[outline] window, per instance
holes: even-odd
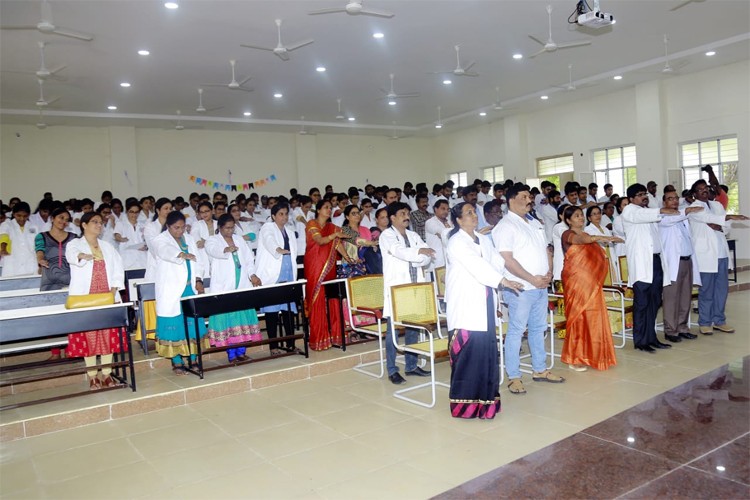
[[[450,180],[454,182],[454,188],[467,186],[468,180],[468,176],[466,170],[461,172],[449,173],[447,176],[447,180]]]
[[[493,184],[502,182],[504,179],[504,167],[501,165],[497,166],[486,167],[481,169],[481,175],[482,179],[488,181]]]
[[[562,183],[560,174],[571,174],[574,172],[573,153],[554,157],[537,159],[537,176],[541,181],[546,180],[554,183],[562,192],[561,185]],[[567,175],[566,178],[572,178],[572,175]]]
[[[702,177],[707,179],[707,175],[702,175],[701,169],[704,165],[711,164],[720,184],[729,186],[727,213],[734,214],[739,212],[738,166],[739,162],[738,154],[737,137],[733,136],[686,143],[680,145],[680,165],[682,169],[685,188],[690,188],[694,182]]]
[[[596,150],[592,152],[596,182],[599,186],[599,191],[600,195],[604,194],[603,185],[609,183],[613,185],[613,194],[625,195],[627,187],[636,182],[636,168],[637,162],[635,145],[630,145]]]

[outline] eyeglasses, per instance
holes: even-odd
[[[211,213],[211,210],[207,209],[205,210],[200,210],[199,213],[206,214]]]
[[[634,198],[635,197],[642,197],[647,196],[647,193],[645,192],[642,192],[635,194]]]

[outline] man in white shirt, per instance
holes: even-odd
[[[705,210],[689,214],[691,237],[695,250],[698,267],[702,284],[699,290],[698,304],[699,314],[699,332],[705,335],[713,335],[712,329],[727,333],[734,333],[734,328],[726,324],[725,308],[728,292],[728,246],[725,232],[728,228],[727,222],[733,220],[749,220],[745,215],[727,215],[722,205],[718,202],[709,200],[709,186],[705,180],[701,179],[694,183],[691,189],[695,199],[690,207],[703,207]]]
[[[389,226],[380,236],[379,241],[383,266],[384,298],[383,317],[387,318],[388,332],[386,336],[386,363],[389,380],[394,384],[401,384],[406,381],[400,374],[395,362],[397,353],[391,334],[392,325],[391,320],[391,287],[408,283],[425,282],[424,268],[430,265],[435,252],[426,245],[416,233],[407,229],[410,222],[408,205],[400,202],[395,201],[388,206]],[[430,376],[430,372],[423,370],[417,366],[417,356],[412,354],[405,354],[405,375],[410,376]],[[418,334],[416,329],[406,328],[406,343],[411,344],[417,341]]]
[[[598,185],[593,182],[588,185],[588,189],[587,202],[590,203],[596,204],[597,203],[597,199]]]
[[[485,180],[481,183],[481,187],[477,197],[477,204],[484,207],[484,204],[493,200],[494,198],[493,194],[490,192],[492,185],[490,182]]]
[[[504,259],[506,267],[505,278],[523,283],[523,291],[504,290],[503,297],[509,308],[509,321],[505,344],[506,369],[510,382],[508,386],[511,394],[525,394],[526,391],[521,380],[520,361],[519,357],[523,333],[528,329],[528,343],[532,358],[533,380],[556,383],[564,382],[564,378],[554,374],[546,368],[546,354],[544,346],[544,334],[547,327],[547,289],[552,278],[551,267],[551,254],[548,249],[544,229],[538,220],[526,218],[532,207],[532,201],[528,186],[518,183],[506,190],[509,207],[509,212],[495,227],[492,232],[492,238],[496,248]]]
[[[665,208],[649,208],[646,186],[637,183],[628,187],[627,194],[630,202],[622,211],[628,269],[628,285],[634,289],[633,340],[635,349],[654,354],[656,349],[666,349],[672,345],[657,340],[655,329],[656,316],[662,300],[662,287],[669,284],[669,271],[664,269],[665,262],[662,253],[658,224],[663,215],[680,215],[677,210]]]
[[[657,196],[657,190],[658,184],[654,181],[649,181],[647,184],[648,208],[659,208],[662,206],[660,201]]]
[[[693,248],[687,214],[702,211],[704,207],[689,207],[680,211],[680,215],[664,215],[659,223],[662,248],[669,272],[670,284],[663,287],[663,314],[665,338],[672,343],[680,342],[684,339],[692,340],[698,336],[691,333],[688,326],[692,297],[692,287],[701,283]],[[676,191],[669,191],[664,194],[664,204],[665,208],[678,209],[680,197]]]
[[[537,211],[541,215],[544,227],[547,243],[552,245],[552,234],[554,226],[558,223],[559,219],[558,212],[558,208],[561,204],[560,193],[556,190],[552,190],[547,195],[547,203],[538,208]]]
[[[609,183],[606,183],[603,188],[604,188],[605,195],[598,198],[597,202],[600,203],[604,203],[610,201],[611,201],[611,197],[613,193],[613,185]]]
[[[435,204],[433,208],[435,215],[425,222],[425,228],[426,242],[429,247],[435,251],[435,256],[433,260],[433,264],[434,268],[441,267],[446,265],[445,256],[444,233],[452,229],[453,225],[448,216],[450,212],[448,200],[440,199]]]

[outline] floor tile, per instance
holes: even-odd
[[[699,470],[686,467],[682,467],[662,477],[652,481],[625,494],[621,498],[631,498],[635,499],[650,498],[733,499],[750,498],[750,486],[705,473]]]
[[[689,466],[717,476],[750,485],[750,460],[747,458],[750,453],[750,433],[745,435],[732,441],[697,459],[690,463]]]

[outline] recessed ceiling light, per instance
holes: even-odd
[[[705,55],[711,57],[709,56],[713,56],[717,53],[714,51],[709,51],[705,53]]]
[[[384,34],[381,32],[376,32],[371,36],[376,39],[380,39],[384,38]]]
[[[395,100],[390,100],[389,102],[388,100],[388,105],[393,106],[397,105]]]
[[[435,123],[435,127],[436,129],[440,129],[442,128],[442,124],[441,123],[437,123],[436,125]]]
[[[150,55],[150,51],[149,50],[141,49],[143,50],[138,50],[138,54],[142,56],[146,56]]]
[[[316,66],[316,71],[321,73],[326,71],[326,68],[323,66],[318,66],[317,68]]]
[[[445,85],[451,85],[452,83],[453,82],[449,79],[446,79],[441,82]]]
[[[128,82],[122,82],[121,81],[120,86],[124,88],[128,88],[132,85]]]
[[[247,111],[242,114],[246,117],[248,117],[252,115],[252,113],[251,112]]]
[[[616,75],[612,78],[615,80],[621,80],[623,79],[622,75]]]
[[[723,472],[727,469],[723,466],[721,465],[717,465],[719,466],[716,466],[716,470],[720,472]]]
[[[277,98],[282,98],[283,96],[283,94],[281,93],[274,93],[273,97],[279,99]]]
[[[483,117],[487,115],[487,113],[485,112],[481,112],[480,111],[479,116]]]
[[[348,121],[352,122],[355,121],[355,117],[348,117]]]
[[[111,111],[117,110],[117,106],[111,105],[106,108]]]
[[[179,7],[179,5],[175,2],[167,2],[163,5],[168,9],[178,9]]]
[[[631,436],[627,437],[627,442],[629,443],[633,443],[635,442],[635,438]]]
[[[518,60],[522,59],[523,57],[523,55],[519,53],[513,54],[513,59]]]
[[[547,100],[548,98],[548,96],[546,95],[542,95],[540,98],[543,100]]]

